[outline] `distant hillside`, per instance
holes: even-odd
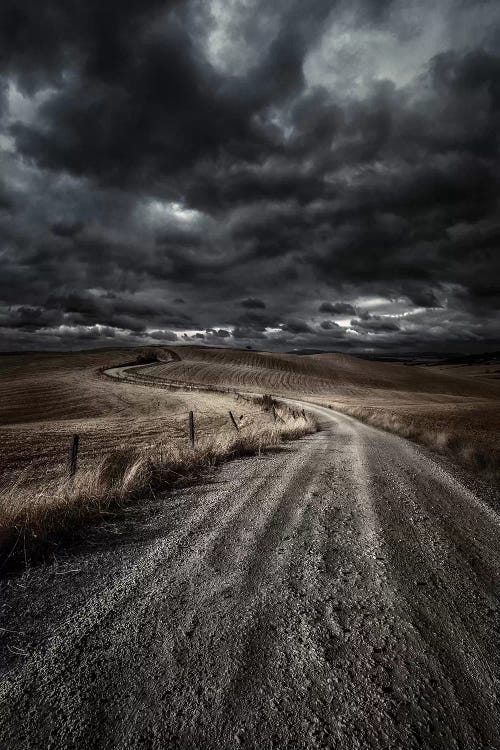
[[[424,368],[408,367],[402,364],[372,361],[345,354],[323,354],[305,355],[269,353],[244,350],[185,347],[171,347],[179,355],[179,361],[153,365],[142,370],[143,374],[150,377],[206,386],[215,386],[277,393],[316,394],[336,396],[351,396],[379,391],[393,391],[401,397],[406,393],[431,395],[498,399],[500,391],[497,383],[473,382],[469,379]]]

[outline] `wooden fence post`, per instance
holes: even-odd
[[[71,477],[75,475],[77,468],[77,463],[79,444],[79,434],[74,434],[70,445],[69,458],[69,474]]]
[[[189,411],[189,434],[192,446],[194,449],[195,441],[195,434],[194,419],[194,415],[193,411]]]
[[[233,425],[235,427],[236,431],[239,431],[239,427],[230,409],[229,411],[229,415]]]
[[[273,406],[272,410],[275,424],[277,421],[278,420],[284,424],[286,424],[286,422],[276,411],[275,407]]]

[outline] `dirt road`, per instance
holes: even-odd
[[[348,418],[319,408],[325,429],[275,453],[228,463],[197,487],[166,493],[157,503],[124,521],[93,532],[84,546],[52,564],[38,567],[2,582],[2,659],[5,666],[0,693],[0,748],[4,749],[96,748],[259,748],[461,748],[469,750],[500,747],[500,730],[494,692],[499,663],[498,626],[499,518],[489,505],[468,489],[453,472],[417,446]]]

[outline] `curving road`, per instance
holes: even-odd
[[[154,504],[121,523],[93,531],[84,545],[53,564],[40,566],[2,582],[2,656],[5,667],[0,694],[0,748],[12,749],[204,748],[291,748],[434,748],[471,750],[500,747],[500,729],[494,695],[499,664],[498,629],[499,517],[491,507],[465,486],[454,470],[411,443],[322,408],[314,407],[325,429],[275,453],[228,463],[197,486],[166,493]]]

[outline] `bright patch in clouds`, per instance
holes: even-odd
[[[279,27],[279,14],[273,11],[273,4],[263,3],[257,4],[251,0],[212,0],[205,8],[209,19],[204,23],[208,29],[204,43],[207,57],[213,66],[221,72],[233,76],[241,76],[257,65],[278,31]]]
[[[200,220],[203,215],[196,210],[187,208],[178,202],[165,202],[158,200],[150,200],[145,205],[143,209],[145,216],[149,223],[155,226],[159,226],[174,222],[184,224],[192,224]]]
[[[348,96],[366,96],[374,81],[387,79],[395,83],[397,87],[405,86],[418,77],[430,59],[454,40],[460,46],[470,42],[470,30],[464,35],[464,23],[481,28],[472,12],[466,8],[454,9],[452,0],[443,0],[438,3],[419,0],[400,0],[393,3],[389,12],[384,15],[384,23],[379,25],[363,12],[363,5],[358,2],[347,3],[331,16],[331,23],[325,31],[318,45],[309,55],[305,62],[304,69],[308,84],[324,86],[337,95]],[[485,8],[477,8],[480,14]]]

